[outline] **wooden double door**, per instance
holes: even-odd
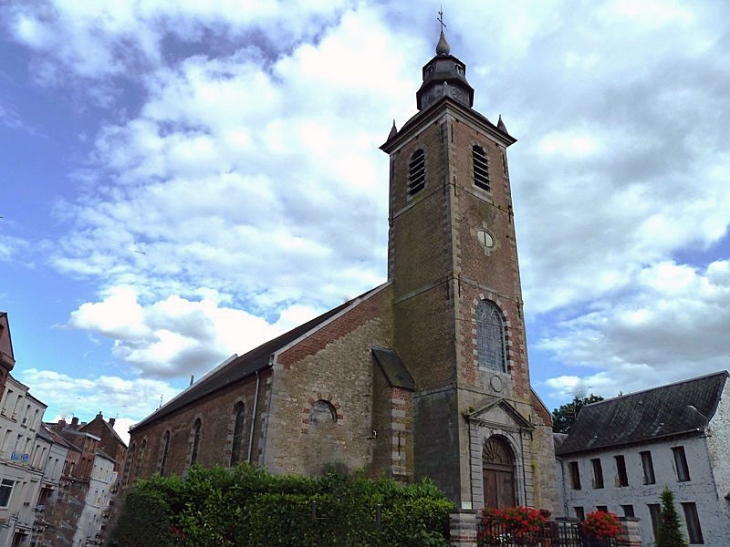
[[[496,438],[490,438],[484,445],[482,469],[483,473],[484,503],[485,508],[498,508],[511,507],[516,505],[514,477],[514,462],[510,448],[503,440]]]

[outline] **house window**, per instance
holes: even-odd
[[[582,521],[585,520],[585,515],[584,508],[581,506],[577,506],[575,507],[574,508],[575,518],[576,518]]]
[[[619,455],[615,456],[615,460],[617,472],[617,486],[622,487],[630,486],[629,485],[627,472],[624,455]]]
[[[624,517],[635,517],[635,514],[633,505],[628,504],[630,505],[621,505],[622,510],[624,515]]]
[[[574,461],[569,463],[569,469],[571,484],[572,489],[577,490],[581,490],[580,471],[578,466],[578,462]]]
[[[645,485],[651,484],[655,484],[655,479],[652,456],[650,451],[641,451],[640,454],[642,463],[644,482]]]
[[[687,531],[690,544],[703,544],[704,542],[697,509],[695,503],[682,503],[685,517]]]
[[[690,480],[690,476],[686,457],[684,447],[680,446],[681,447],[673,447],[672,450],[674,456],[674,460],[677,478],[677,480],[681,482],[685,482]]]
[[[596,507],[596,511],[606,513],[608,512],[608,506],[598,505]]]
[[[604,488],[603,474],[602,470],[601,459],[592,459],[591,461],[593,469],[593,487],[596,489],[600,489]]]
[[[244,420],[245,416],[244,411],[244,406],[242,402],[238,402],[234,407],[234,412],[235,418],[230,466],[234,466],[241,461],[240,456],[244,432]]]
[[[0,507],[8,507],[10,499],[15,482],[11,480],[7,479],[3,479],[0,483]]]
[[[474,184],[479,187],[484,189],[490,191],[487,155],[482,147],[478,145],[474,145],[472,148],[472,153],[474,176]]]
[[[654,538],[656,538],[660,520],[661,509],[659,504],[648,504],[647,506],[649,511],[653,534]]]
[[[506,372],[505,339],[505,331],[504,320],[500,310],[493,302],[483,300],[478,303],[476,310],[477,353],[479,368]]]
[[[412,196],[414,195],[425,187],[425,154],[423,149],[417,149],[412,155],[409,162],[408,181],[408,196]]]
[[[198,459],[199,451],[201,436],[202,423],[199,417],[198,419],[195,420],[193,428],[193,435],[191,457],[191,464],[196,463]]]
[[[160,462],[159,471],[160,475],[164,475],[166,470],[167,461],[169,452],[170,436],[170,431],[168,430],[163,434],[162,443],[162,448]]]

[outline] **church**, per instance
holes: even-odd
[[[122,478],[123,486],[155,473],[184,475],[191,464],[232,466],[245,461],[279,474],[318,474],[327,469],[362,470],[374,476],[386,474],[404,482],[430,477],[461,510],[523,505],[554,510],[557,498],[550,414],[531,387],[507,156],[507,148],[515,142],[500,119],[495,125],[473,108],[474,90],[467,81],[465,64],[453,55],[442,31],[434,56],[422,69],[423,82],[416,94],[417,113],[399,129],[394,126],[381,149],[390,156],[388,278],[385,283],[240,356],[230,358],[131,429],[130,446]]]

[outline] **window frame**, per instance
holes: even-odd
[[[488,192],[491,192],[491,187],[489,173],[489,161],[486,149],[481,144],[473,144],[471,148],[472,156],[473,184],[477,187]]]
[[[230,460],[230,466],[233,467],[241,462],[241,452],[243,445],[245,418],[245,407],[243,401],[238,401],[234,406],[234,426],[232,440],[232,448]]]
[[[675,447],[672,447],[674,466],[678,483],[679,482],[690,482],[691,477],[685,451],[683,446],[679,446]]]
[[[602,465],[600,458],[591,459],[593,478],[592,485],[594,489],[603,489],[605,485],[604,484]]]
[[[202,421],[199,417],[194,421],[192,435],[193,436],[191,450],[191,457],[190,461],[191,465],[197,463],[199,456],[200,443],[202,435]]]
[[[629,487],[629,482],[625,459],[624,455],[615,455],[614,460],[616,465],[617,475],[617,487]]]
[[[649,512],[653,536],[655,540],[657,533],[661,516],[661,505],[657,503],[650,504],[646,504]]]
[[[508,372],[507,338],[507,328],[505,319],[501,309],[494,301],[484,299],[477,302],[475,313],[475,324],[477,347],[477,365],[480,370],[487,370],[502,373]]]
[[[15,485],[18,482],[11,479],[3,478],[0,482],[0,508],[9,508],[11,500]]]
[[[704,544],[704,540],[696,504],[693,502],[682,502],[681,505],[683,509],[688,539],[690,544]]]
[[[643,484],[646,485],[656,484],[656,479],[654,470],[652,454],[651,451],[641,451],[640,456],[642,464],[643,476]]]
[[[569,472],[571,487],[574,490],[580,490],[582,489],[580,477],[580,470],[579,465],[577,461],[570,461],[569,464]]]
[[[424,148],[417,148],[410,156],[408,160],[407,183],[406,187],[408,199],[412,198],[426,187],[426,165],[425,158],[426,156]]]
[[[159,470],[160,475],[164,476],[166,471],[167,464],[169,453],[170,442],[171,434],[168,428],[163,434],[162,438],[162,442],[160,460]]]

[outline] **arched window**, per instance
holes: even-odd
[[[141,443],[140,448],[137,459],[136,466],[135,476],[139,478],[142,472],[146,449],[147,444],[147,440],[148,439],[144,438]]]
[[[498,307],[492,301],[480,301],[476,310],[477,350],[479,368],[489,369],[501,372],[506,372],[505,337],[505,329],[503,316]]]
[[[166,471],[166,468],[169,450],[170,438],[170,431],[167,429],[163,435],[161,447],[161,454],[160,458],[159,471],[160,475],[164,475]]]
[[[126,459],[123,473],[124,477],[124,484],[127,485],[129,484],[131,479],[132,463],[134,461],[136,453],[136,443],[132,443],[128,451]],[[64,469],[64,474],[69,474],[73,471],[66,473],[66,469]]]
[[[425,187],[425,154],[423,149],[418,149],[412,154],[409,162],[408,181],[408,195],[413,196],[414,195]]]
[[[243,442],[244,432],[244,418],[245,420],[244,405],[242,402],[238,402],[234,407],[234,411],[235,419],[233,435],[232,450],[230,463],[231,468],[241,461],[240,456]]]
[[[336,410],[332,404],[324,400],[317,400],[314,404],[311,410],[309,420],[310,425],[322,424],[336,422],[337,418]]]
[[[491,437],[485,442],[482,458],[482,463],[484,494],[484,505],[488,508],[498,508],[511,507],[515,505],[514,469],[514,459],[509,445],[503,440],[495,437]]]
[[[489,175],[488,170],[488,160],[484,149],[478,145],[472,145],[472,153],[474,177],[474,184],[479,187],[484,189],[490,191]]]
[[[196,463],[198,458],[201,436],[202,423],[199,417],[194,423],[192,434],[193,434],[192,445],[191,460],[191,464]]]

